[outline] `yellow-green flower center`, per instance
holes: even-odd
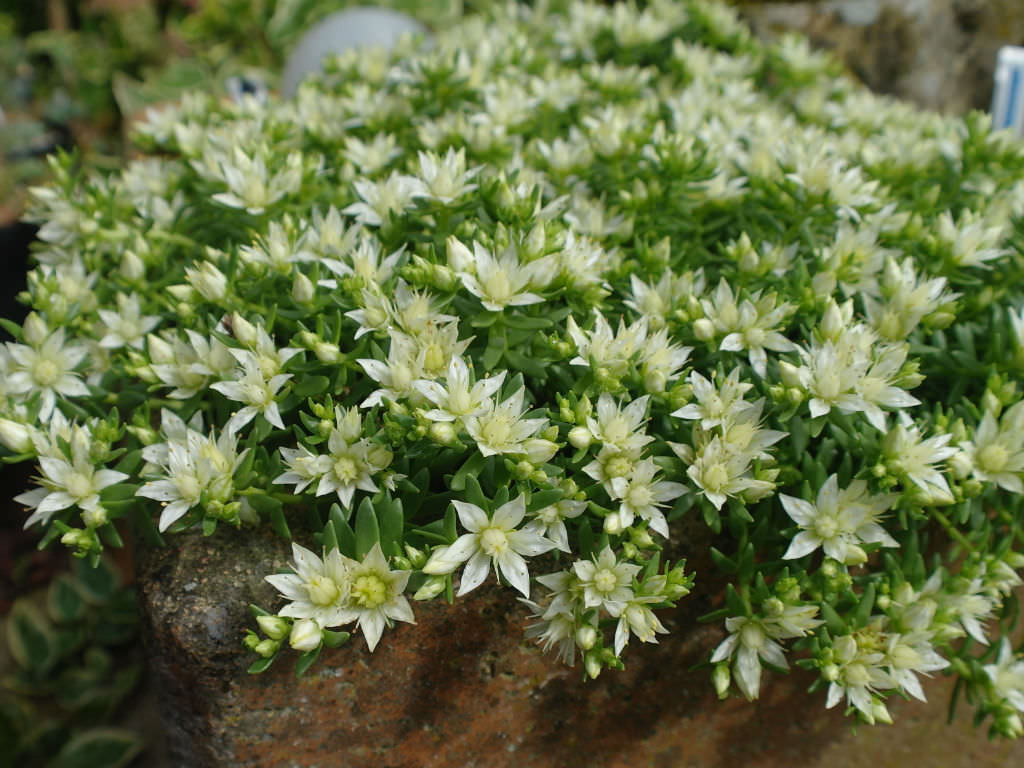
[[[990,444],[980,451],[977,458],[978,464],[983,471],[996,473],[1001,471],[1006,467],[1009,457],[1008,451],[1002,445],[996,444]]]
[[[720,462],[715,462],[706,468],[702,478],[705,489],[712,492],[719,492],[725,488],[729,481],[729,473],[725,465]]]
[[[507,275],[503,269],[497,269],[485,279],[482,286],[488,298],[498,304],[504,304],[512,295],[512,288]]]
[[[334,464],[334,473],[341,482],[346,483],[352,483],[357,479],[359,474],[356,462],[350,457],[344,456],[337,459]]]
[[[496,556],[501,554],[507,550],[509,546],[508,538],[505,532],[499,528],[489,527],[481,531],[479,536],[480,546],[481,550],[489,556]]]
[[[33,370],[33,374],[34,378],[39,385],[43,387],[50,387],[57,381],[60,376],[60,369],[53,361],[44,359],[37,362]]]
[[[645,485],[637,486],[630,489],[627,496],[628,503],[635,508],[645,508],[651,504],[653,497],[651,489]]]
[[[356,577],[352,585],[350,595],[352,602],[363,608],[376,608],[386,603],[389,596],[389,586],[377,573],[368,573]]]
[[[340,589],[335,581],[329,577],[324,575],[318,575],[313,577],[307,585],[306,585],[310,600],[314,605],[323,606],[329,606],[337,600],[341,593]]]
[[[511,428],[507,420],[503,418],[493,418],[486,423],[482,428],[481,433],[485,443],[492,446],[500,446],[507,443],[511,435]]]
[[[619,455],[611,458],[606,462],[604,467],[605,475],[610,478],[624,477],[633,471],[633,461],[628,457],[623,455]]]
[[[425,372],[435,376],[441,375],[447,366],[447,360],[443,349],[437,343],[431,343],[426,348],[424,356],[424,368]]]
[[[79,499],[89,496],[93,491],[91,480],[86,476],[80,472],[73,472],[69,477],[66,484],[67,491],[70,495]]]
[[[618,583],[618,579],[616,573],[611,568],[600,568],[595,571],[593,582],[595,590],[603,594],[608,594],[614,591]]]
[[[188,474],[179,474],[174,477],[174,481],[182,499],[193,502],[198,499],[201,492],[200,484],[194,475]]]
[[[859,686],[866,686],[870,681],[870,676],[866,667],[862,664],[858,663],[847,665],[844,675],[847,685],[852,687]]]
[[[838,531],[838,522],[831,516],[826,515],[817,517],[813,524],[814,533],[823,540],[828,540],[834,537]]]

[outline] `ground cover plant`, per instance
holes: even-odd
[[[149,112],[136,137],[147,154],[113,175],[80,171],[69,157],[53,160],[56,182],[32,195],[41,241],[26,298],[33,311],[2,352],[3,440],[12,460],[38,460],[39,486],[19,497],[46,536],[93,560],[126,531],[156,539],[195,529],[271,525],[284,537],[302,529],[291,572],[266,575],[285,601],[259,608],[247,643],[257,673],[294,648],[299,672],[357,631],[371,650],[414,621],[416,600],[457,599],[493,578],[520,593],[540,646],[592,677],[628,662],[630,642],[670,642],[657,611],[685,599],[696,582],[726,579],[720,609],[705,617],[726,630],[708,662],[717,691],[757,698],[768,670],[816,669],[823,702],[867,722],[889,722],[888,696],[924,697],[920,676],[951,672],[994,734],[1019,736],[1024,705],[1024,664],[1008,636],[1016,616],[1024,461],[1024,316],[1020,307],[1024,151],[1010,135],[992,132],[984,115],[946,119],[865,92],[797,37],[769,45],[755,41],[727,7],[705,2],[507,5],[438,30],[431,44],[339,57],[288,101],[196,95]],[[680,559],[702,547],[716,573],[693,573]],[[709,537],[678,540],[681,522],[703,524]]]

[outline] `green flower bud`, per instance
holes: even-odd
[[[872,704],[872,715],[875,721],[878,722],[891,725],[893,721],[891,716],[887,709],[886,705],[880,699],[873,699]]]
[[[413,596],[413,599],[420,601],[433,599],[445,591],[447,582],[446,577],[442,575],[433,575],[428,578],[420,588]]]
[[[590,431],[586,427],[578,426],[571,429],[568,434],[568,440],[571,445],[579,450],[586,450],[591,444],[593,437]]]
[[[301,272],[297,271],[294,278],[291,293],[293,300],[298,304],[303,305],[307,305],[312,303],[315,297],[315,286],[308,276]]]
[[[717,695],[720,700],[724,700],[728,697],[731,680],[731,675],[729,666],[727,662],[723,662],[716,665],[712,674],[712,681]]]
[[[447,422],[436,422],[431,424],[428,432],[430,439],[442,445],[448,445],[455,442],[457,436],[454,428],[452,424]]]
[[[312,350],[319,361],[328,364],[337,363],[341,361],[343,357],[337,344],[322,341],[313,345]]]
[[[525,460],[522,460],[514,465],[514,473],[518,480],[527,480],[531,476],[534,470],[534,466],[529,462]]]
[[[603,523],[604,531],[610,535],[617,535],[623,531],[623,527],[621,518],[618,512],[613,512],[605,517]]]
[[[289,641],[291,647],[301,652],[307,652],[316,649],[320,644],[322,640],[322,630],[318,623],[312,619],[302,619],[295,622],[291,629]]]
[[[260,641],[251,649],[263,658],[269,658],[275,654],[280,647],[280,642],[268,638]]]
[[[81,516],[83,522],[87,528],[92,529],[100,527],[106,524],[109,520],[107,512],[102,506],[97,506],[95,509],[82,511]]]
[[[278,616],[262,615],[257,618],[257,623],[263,633],[273,640],[280,640],[289,634],[291,627],[291,622],[284,618]]]
[[[706,342],[710,341],[714,338],[715,334],[714,326],[711,320],[702,317],[694,322],[692,327],[695,336],[698,340]]]
[[[100,545],[92,529],[85,530],[77,529],[73,529],[64,533],[61,538],[61,543],[67,547],[73,549],[82,554],[100,549]]]
[[[598,637],[597,630],[592,626],[588,624],[578,628],[575,637],[577,646],[584,651],[590,651],[596,645]]]
[[[0,443],[16,454],[34,454],[32,435],[33,430],[26,425],[4,418],[0,418]]]
[[[630,527],[629,532],[631,542],[637,547],[643,549],[648,549],[655,546],[655,542],[646,528]]]

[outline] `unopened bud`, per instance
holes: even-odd
[[[707,318],[701,318],[693,322],[693,332],[697,339],[701,341],[709,341],[714,338],[715,333],[712,321]]]
[[[146,270],[145,264],[139,256],[132,250],[127,250],[123,253],[119,270],[122,277],[126,280],[131,283],[139,282],[144,278]]]
[[[717,695],[719,699],[723,700],[728,697],[729,690],[731,682],[731,675],[729,666],[727,662],[716,664],[712,674],[712,681]]]
[[[751,246],[744,249],[738,263],[738,266],[741,272],[753,273],[757,271],[760,265],[760,259],[758,254]]]
[[[603,525],[605,532],[611,535],[615,535],[621,533],[623,529],[622,519],[617,511],[605,516]]]
[[[215,303],[224,299],[227,293],[227,277],[212,263],[208,261],[203,261],[198,268],[186,268],[186,278],[195,290],[206,300]]]
[[[179,302],[187,304],[193,301],[196,297],[196,292],[191,285],[183,284],[169,286],[165,289],[167,293]]]
[[[293,299],[297,304],[304,305],[312,303],[315,296],[315,286],[311,280],[304,273],[297,271],[294,278],[291,293]]]
[[[95,509],[83,510],[81,516],[83,522],[89,529],[100,527],[106,524],[109,520],[106,510],[101,506],[97,506]]]
[[[644,549],[648,549],[655,546],[655,542],[646,528],[630,527],[630,538],[632,543],[637,547]]]
[[[1002,403],[996,394],[990,390],[986,390],[981,399],[981,408],[982,412],[991,412],[993,416],[998,417],[1002,409]]]
[[[45,322],[39,314],[33,312],[28,315],[23,325],[23,336],[24,340],[29,346],[36,347],[41,346],[44,342],[49,334],[48,328]]]
[[[448,265],[457,272],[467,272],[471,274],[475,272],[475,261],[472,251],[458,239],[453,235],[446,240],[446,250]]]
[[[445,591],[447,581],[445,577],[441,575],[435,575],[429,577],[420,588],[413,596],[413,599],[420,601],[433,599]]]
[[[421,550],[410,545],[406,544],[404,548],[407,558],[412,568],[419,569],[423,567],[427,560],[426,554]]]
[[[872,715],[875,721],[878,722],[891,725],[893,722],[892,718],[885,704],[881,700],[875,699],[872,702]]]
[[[590,431],[585,427],[578,426],[571,429],[568,434],[568,440],[571,445],[579,450],[584,450],[588,448],[592,441],[593,437]]]
[[[255,347],[258,343],[259,334],[255,325],[246,319],[240,314],[236,312],[230,316],[230,324],[232,335],[240,342],[244,345],[250,347]]]
[[[67,547],[75,550],[79,552],[88,552],[98,548],[98,543],[91,531],[76,529],[72,529],[61,536],[61,543]]]
[[[280,646],[280,642],[269,638],[266,638],[255,643],[252,649],[255,653],[264,658],[269,658],[277,652]]]
[[[0,443],[16,454],[34,453],[31,428],[23,424],[4,418],[0,418]]]
[[[801,384],[799,368],[784,360],[779,360],[780,376],[783,383],[787,388],[800,388]]]
[[[312,619],[301,619],[292,626],[289,641],[291,647],[296,650],[303,652],[311,651],[319,647],[322,639],[322,630],[318,623]]]
[[[836,301],[831,296],[828,300],[819,328],[822,336],[826,339],[835,341],[843,331],[843,318],[842,313]]]
[[[455,442],[456,436],[455,430],[451,423],[445,422],[433,422],[428,431],[430,439],[442,445],[448,445]]]
[[[292,628],[291,622],[278,616],[257,616],[256,621],[263,633],[272,640],[283,640]]]
[[[644,379],[645,391],[652,393],[660,393],[665,391],[668,379],[664,371],[660,370],[653,370],[646,373]]]
[[[595,679],[600,675],[602,668],[600,654],[595,651],[590,651],[585,656],[584,661],[586,673],[591,679]]]
[[[313,345],[313,351],[318,360],[323,363],[338,363],[342,358],[339,345],[327,342],[320,342]]]
[[[388,467],[394,458],[394,454],[385,446],[379,443],[372,443],[369,448],[366,455],[368,463],[373,467],[377,469],[382,469]]]
[[[864,549],[857,545],[848,545],[844,563],[849,566],[855,566],[863,564],[867,559],[867,555]]]
[[[578,647],[584,651],[590,651],[596,644],[598,636],[597,631],[592,625],[585,625],[578,628],[576,632],[576,642]]]

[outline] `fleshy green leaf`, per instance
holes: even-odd
[[[329,516],[334,528],[339,550],[343,554],[349,557],[356,557],[356,539],[354,531],[348,522],[340,506],[335,503],[330,508]]]
[[[87,610],[87,605],[74,580],[67,574],[59,574],[50,584],[47,593],[47,610],[51,618],[58,623],[68,623],[80,620],[85,614]]]
[[[403,555],[404,533],[404,522],[403,505],[400,499],[387,498],[377,506],[377,515],[380,528],[380,537],[382,548],[386,555],[393,556],[399,556]]]
[[[19,666],[36,675],[42,675],[51,669],[58,659],[57,640],[52,626],[40,610],[27,599],[21,599],[15,602],[6,621],[7,640],[11,655]]]
[[[356,553],[356,558],[362,560],[365,556],[380,540],[380,531],[374,506],[369,497],[362,499],[356,513],[355,535]]]
[[[124,768],[144,749],[144,743],[139,735],[133,731],[119,728],[94,728],[78,734],[67,743],[54,760],[54,768]]]
[[[309,668],[317,659],[321,652],[322,646],[318,646],[317,648],[311,651],[303,653],[296,662],[295,675],[297,678],[302,677]]]
[[[77,587],[87,602],[94,604],[102,604],[107,602],[113,597],[121,582],[120,575],[114,563],[106,558],[101,558],[94,568],[83,559],[75,558],[72,561],[72,571]]]
[[[277,657],[278,653],[266,658],[261,658],[252,663],[247,670],[247,674],[258,674],[268,669]]]

